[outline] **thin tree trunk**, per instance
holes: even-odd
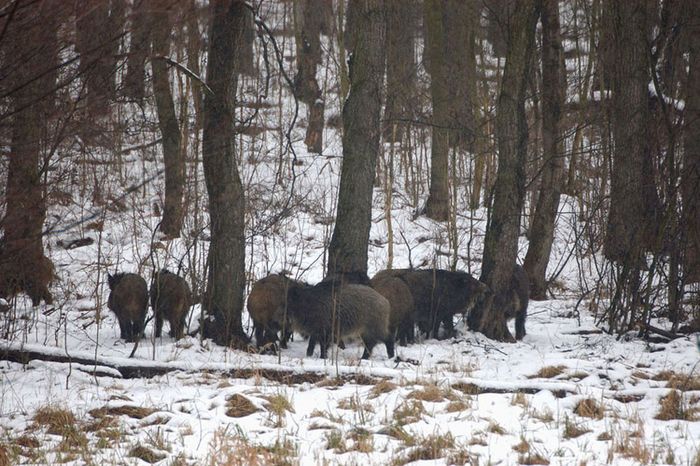
[[[479,331],[490,338],[502,341],[515,341],[506,326],[505,310],[500,304],[508,293],[516,259],[521,215],[525,190],[525,170],[528,134],[525,106],[525,102],[538,10],[538,0],[517,1],[508,29],[506,62],[496,109],[496,133],[498,145],[498,167],[491,218],[486,233],[482,266],[481,281],[487,284],[494,293],[495,298],[492,304],[472,313],[469,324],[472,329]]]
[[[22,65],[15,69],[11,78],[14,91],[9,97],[14,110],[6,190],[6,211],[1,223],[3,235],[0,245],[0,296],[7,298],[21,291],[27,292],[35,306],[43,299],[47,304],[53,301],[47,286],[53,277],[53,263],[44,255],[42,237],[46,208],[40,169],[42,140],[53,106],[54,93],[45,94],[55,86],[56,74],[50,69],[56,61],[57,20],[53,2],[41,4],[20,8],[7,26],[7,36],[13,55],[22,61]]]
[[[146,60],[149,54],[150,43],[151,25],[149,21],[149,16],[146,10],[146,0],[137,1],[134,4],[131,16],[131,36],[129,49],[129,53],[127,59],[127,71],[124,84],[124,93],[127,97],[141,103],[145,96],[145,66]]]
[[[524,267],[530,280],[531,298],[536,299],[546,299],[546,285],[545,276],[554,237],[555,224],[561,192],[563,165],[560,124],[565,92],[566,81],[560,33],[558,0],[543,0],[541,13],[542,31],[542,58],[543,130],[542,134],[545,163],[542,172],[541,184],[530,232],[530,242],[524,263]]]
[[[350,68],[350,91],[343,110],[343,163],[340,182],[336,223],[331,239],[329,252],[328,275],[349,275],[366,279],[369,236],[371,221],[372,197],[377,158],[379,154],[380,126],[380,117],[384,63],[385,24],[383,16],[384,1],[380,0],[351,0],[348,10],[357,13],[357,21],[352,21],[355,31],[348,31],[352,37],[352,60]]]
[[[203,304],[210,318],[204,328],[204,336],[213,338],[218,344],[240,346],[249,341],[242,327],[241,313],[243,308],[245,281],[245,243],[244,230],[245,208],[244,195],[235,156],[235,138],[234,107],[237,79],[234,67],[234,58],[238,53],[245,21],[246,7],[242,0],[213,0],[210,5],[211,16],[207,70],[207,83],[213,94],[205,93],[203,107],[203,165],[209,201],[211,239],[208,257],[208,275],[206,296]]]
[[[425,0],[424,7],[424,15],[427,32],[427,43],[428,67],[431,77],[432,120],[430,189],[425,209],[426,216],[439,221],[447,221],[449,214],[449,185],[448,181],[449,129],[449,118],[450,106],[445,61],[445,48],[443,24],[443,9],[442,0]]]
[[[164,58],[168,57],[170,52],[170,37],[172,29],[172,24],[168,8],[168,0],[159,0],[156,4],[154,1],[152,40],[152,51],[151,64],[153,72],[153,86],[159,125],[161,133],[165,171],[165,195],[163,215],[160,227],[161,231],[170,238],[179,237],[183,219],[183,202],[185,162],[184,154],[180,151],[181,135],[170,85],[168,66]]]
[[[76,4],[76,48],[80,56],[80,71],[83,75],[86,85],[88,114],[92,117],[100,117],[105,115],[109,112],[110,90],[114,89],[113,79],[114,69],[110,66],[112,61],[109,54],[113,41],[118,39],[110,37],[111,26],[109,16],[109,2],[104,0],[87,0]]]

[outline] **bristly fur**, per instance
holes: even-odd
[[[134,341],[142,335],[144,328],[145,320],[148,307],[148,291],[146,282],[141,276],[131,273],[117,273],[113,275],[108,274],[108,284],[111,290],[108,300],[108,306],[117,316],[120,328],[120,337],[128,341]]]
[[[180,340],[184,335],[184,329],[186,318],[192,302],[192,297],[189,286],[185,279],[165,269],[153,274],[150,291],[150,298],[155,318],[155,336],[160,338],[164,319],[169,320],[170,330],[170,336]]]

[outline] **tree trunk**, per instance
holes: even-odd
[[[450,107],[449,115],[450,137],[450,147],[457,148],[473,152],[475,124],[474,108],[476,104],[476,66],[474,53],[475,27],[477,18],[476,13],[476,5],[474,0],[443,0],[443,13],[445,57],[445,77],[452,77],[450,84],[446,85]]]
[[[110,90],[114,90],[114,69],[110,66],[112,61],[109,54],[114,38],[109,37],[112,29],[109,16],[109,2],[104,0],[87,0],[76,4],[76,49],[80,55],[80,71],[86,84],[87,108],[89,117],[100,117],[105,115],[109,112]]]
[[[150,42],[151,26],[145,0],[135,1],[131,16],[131,36],[129,49],[129,53],[127,57],[127,71],[124,84],[124,93],[127,97],[141,103],[145,96],[145,66],[146,60],[149,54]]]
[[[606,23],[612,34],[607,66],[612,78],[612,128],[614,141],[609,214],[603,253],[610,260],[636,268],[641,254],[654,244],[656,236],[656,220],[658,216],[658,200],[653,178],[653,169],[648,136],[646,130],[649,118],[648,91],[649,76],[648,67],[647,12],[644,2],[610,2],[606,7]]]
[[[235,69],[238,73],[250,76],[254,76],[256,68],[255,65],[254,46],[255,38],[255,27],[253,11],[247,7],[243,13],[242,22],[243,26],[240,33],[238,50],[234,59],[234,65]]]
[[[362,277],[366,277],[373,188],[377,158],[379,153],[380,127],[380,117],[384,63],[385,24],[383,15],[384,2],[380,0],[351,0],[348,12],[353,11],[359,16],[352,23],[356,30],[350,32],[353,49],[349,75],[350,81],[349,94],[343,109],[343,162],[340,183],[336,223],[332,235],[329,252],[328,275],[356,274]]]
[[[14,113],[13,117],[6,191],[6,211],[2,222],[3,236],[0,242],[0,296],[7,298],[22,291],[28,294],[35,306],[43,299],[47,304],[53,301],[47,286],[53,277],[53,265],[43,252],[42,236],[46,210],[40,167],[42,141],[53,106],[54,95],[49,91],[55,87],[56,74],[51,71],[56,61],[56,36],[58,27],[52,2],[46,2],[42,4],[29,5],[19,8],[7,27],[8,42],[13,54],[22,59],[23,64],[15,69],[11,78],[14,91],[9,95]]]
[[[530,232],[530,242],[524,263],[524,267],[530,280],[531,298],[541,300],[546,299],[546,285],[545,276],[554,237],[555,224],[561,192],[563,168],[563,155],[560,141],[561,137],[560,124],[566,86],[563,52],[561,43],[558,0],[543,0],[541,16],[542,28],[542,92],[543,112],[542,129],[543,149],[545,161],[542,170],[542,180]]]
[[[185,158],[180,149],[181,135],[170,86],[168,66],[164,58],[170,54],[170,37],[172,29],[172,24],[168,8],[168,0],[160,0],[153,3],[154,9],[152,16],[152,51],[151,62],[153,73],[153,88],[159,125],[161,133],[165,171],[165,196],[163,214],[160,230],[170,238],[179,237],[183,219],[183,208],[182,201],[184,189]]]
[[[413,108],[416,91],[416,67],[414,55],[414,51],[417,5],[414,0],[400,2],[390,1],[386,3],[386,41],[387,89],[383,123],[384,139],[389,142],[399,142],[403,139],[404,130],[409,124],[408,120],[413,119]]]
[[[322,9],[320,0],[297,0],[297,25],[300,32],[300,39],[297,43],[297,74],[295,78],[295,93],[300,100],[307,104],[308,121],[305,142],[310,152],[322,153],[322,136],[324,125],[323,111],[324,107],[321,90],[316,77],[317,68],[321,63],[321,49],[320,38],[322,18],[319,13]]]
[[[496,134],[498,146],[498,167],[491,218],[486,232],[482,266],[481,280],[491,288],[495,296],[493,305],[478,311],[470,320],[470,327],[493,339],[501,341],[515,341],[507,328],[504,310],[499,304],[508,291],[516,261],[520,222],[525,190],[525,170],[528,133],[525,109],[525,101],[538,11],[537,0],[517,1],[508,29],[506,60],[496,110]]]
[[[109,71],[110,75],[108,82],[108,91],[110,101],[116,101],[116,72],[118,65],[118,61],[126,20],[126,9],[127,7],[126,0],[110,0],[109,23],[109,37],[111,38],[107,54],[107,60],[106,67]]]
[[[426,216],[438,221],[447,221],[449,214],[448,157],[449,153],[449,118],[450,106],[445,63],[445,47],[443,23],[443,7],[442,0],[425,0],[424,7],[424,15],[427,32],[427,43],[428,69],[431,76],[432,123],[430,188],[425,210]]]
[[[234,109],[237,78],[234,67],[235,58],[239,51],[247,7],[242,0],[213,0],[210,5],[211,18],[207,67],[207,84],[214,94],[205,93],[203,105],[203,165],[209,201],[211,240],[208,255],[208,274],[206,295],[203,304],[210,318],[205,322],[204,335],[213,338],[217,344],[241,346],[249,341],[242,327],[241,313],[243,306],[245,283],[245,245],[244,230],[245,210],[244,195],[235,156],[235,136]]]
[[[689,14],[692,20],[688,21],[689,69],[686,84],[686,100],[684,120],[684,158],[683,169],[681,175],[681,193],[683,201],[682,217],[683,233],[683,265],[686,283],[695,283],[700,282],[700,7],[694,3]]]

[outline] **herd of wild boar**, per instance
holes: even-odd
[[[454,333],[453,317],[459,314],[469,317],[493,305],[503,309],[507,319],[515,318],[516,339],[525,337],[525,322],[529,297],[529,280],[523,268],[516,264],[508,292],[496,297],[488,286],[465,272],[434,269],[394,269],[381,271],[370,280],[365,276],[347,276],[328,277],[314,286],[279,274],[272,274],[254,283],[248,297],[247,310],[254,324],[254,334],[258,348],[274,350],[278,342],[285,349],[293,331],[309,337],[307,356],[311,356],[318,343],[321,357],[326,359],[331,342],[343,348],[345,339],[358,336],[364,345],[363,359],[367,359],[378,342],[384,343],[389,358],[394,358],[396,341],[403,345],[415,342],[415,326],[427,338],[452,337]],[[135,273],[121,273],[107,276],[110,290],[108,306],[117,316],[120,328],[120,336],[127,341],[136,341],[143,333],[149,300],[154,313],[156,337],[160,337],[164,319],[169,320],[171,337],[178,339],[184,335],[185,320],[193,300],[186,279],[164,269],[153,274],[149,292],[146,281]]]

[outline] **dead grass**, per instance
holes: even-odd
[[[370,391],[369,398],[376,398],[382,394],[389,393],[397,388],[396,384],[388,380],[382,380],[374,385]]]
[[[0,466],[10,466],[11,464],[10,459],[10,455],[7,447],[3,445],[0,445]]]
[[[524,438],[521,437],[521,441],[517,444],[512,447],[513,450],[522,455],[527,454],[530,450],[530,445],[528,441]]]
[[[549,465],[550,461],[538,453],[527,453],[529,454],[519,456],[518,462],[523,465]]]
[[[398,466],[418,461],[439,459],[447,455],[447,450],[453,449],[455,445],[454,439],[449,432],[447,434],[435,433],[429,436],[420,438],[414,443],[416,446],[410,446],[408,452],[391,462],[392,464]]]
[[[694,376],[686,374],[681,374],[675,373],[668,379],[666,387],[682,391],[700,391],[700,376],[696,375]]]
[[[95,418],[101,418],[108,415],[115,416],[126,416],[135,419],[142,419],[152,414],[157,411],[156,409],[131,405],[124,405],[122,406],[118,406],[110,407],[106,406],[89,411],[90,415]]]
[[[260,411],[261,410],[246,397],[240,394],[233,394],[227,398],[226,405],[227,409],[225,414],[230,417],[238,418],[245,417]]]
[[[487,432],[500,435],[504,435],[506,434],[506,430],[499,424],[495,421],[491,420],[487,429]]]
[[[404,425],[417,422],[421,419],[421,417],[425,412],[425,408],[421,401],[417,400],[406,400],[394,410],[394,421],[399,425]]]
[[[441,402],[446,400],[444,399],[452,400],[456,399],[455,395],[448,389],[444,389],[434,384],[432,384],[424,387],[424,388],[410,392],[407,396],[407,398],[428,402]]]
[[[273,446],[267,447],[250,443],[240,428],[231,432],[229,428],[223,428],[216,431],[209,445],[209,450],[206,461],[202,464],[209,466],[253,466],[276,465],[284,466],[293,464],[292,458],[297,452],[296,446],[287,440],[278,439]]]
[[[73,412],[67,409],[56,406],[46,406],[38,409],[33,417],[34,425],[40,427],[44,427],[47,429],[47,433],[55,435],[63,435],[67,430],[74,429],[77,423],[77,420]]]
[[[129,451],[127,456],[130,457],[137,458],[148,463],[153,464],[164,459],[165,459],[166,455],[157,452],[149,448],[142,445],[136,445]]]
[[[587,398],[580,401],[576,406],[574,410],[574,413],[582,417],[585,417],[593,419],[602,419],[604,415],[604,408],[595,400],[591,398]]]
[[[698,419],[698,408],[690,408],[683,399],[683,394],[678,390],[673,390],[661,398],[659,404],[659,412],[656,414],[655,419],[662,420],[677,420],[694,421]]]
[[[643,440],[644,437],[643,432],[637,430],[626,433],[620,437],[619,441],[613,440],[613,448],[614,452],[618,453],[624,457],[636,460],[641,464],[649,464],[652,456],[650,451],[644,443]]]
[[[567,439],[577,438],[587,433],[591,432],[591,430],[582,425],[577,423],[571,419],[567,415],[565,418],[563,433],[563,437]]]
[[[326,442],[326,449],[330,450],[334,450],[340,453],[346,451],[345,440],[341,432],[337,429],[332,429],[331,431],[327,432],[325,436]]]
[[[471,407],[471,403],[467,400],[468,401],[462,400],[456,400],[448,403],[445,409],[447,413],[462,412],[467,410]]]
[[[511,400],[511,405],[518,405],[524,408],[528,408],[529,404],[527,397],[524,392],[516,392],[513,396]]]
[[[371,432],[365,429],[359,428],[355,428],[349,433],[348,438],[353,441],[353,445],[349,451],[357,451],[363,453],[370,453],[374,451],[373,436]]]
[[[546,379],[554,378],[564,373],[568,366],[562,365],[557,365],[555,366],[547,366],[543,367],[535,374],[526,377],[530,379],[537,378],[548,378]]]
[[[459,391],[467,395],[477,395],[481,393],[481,388],[474,384],[470,383],[459,382],[452,385],[451,388]]]

